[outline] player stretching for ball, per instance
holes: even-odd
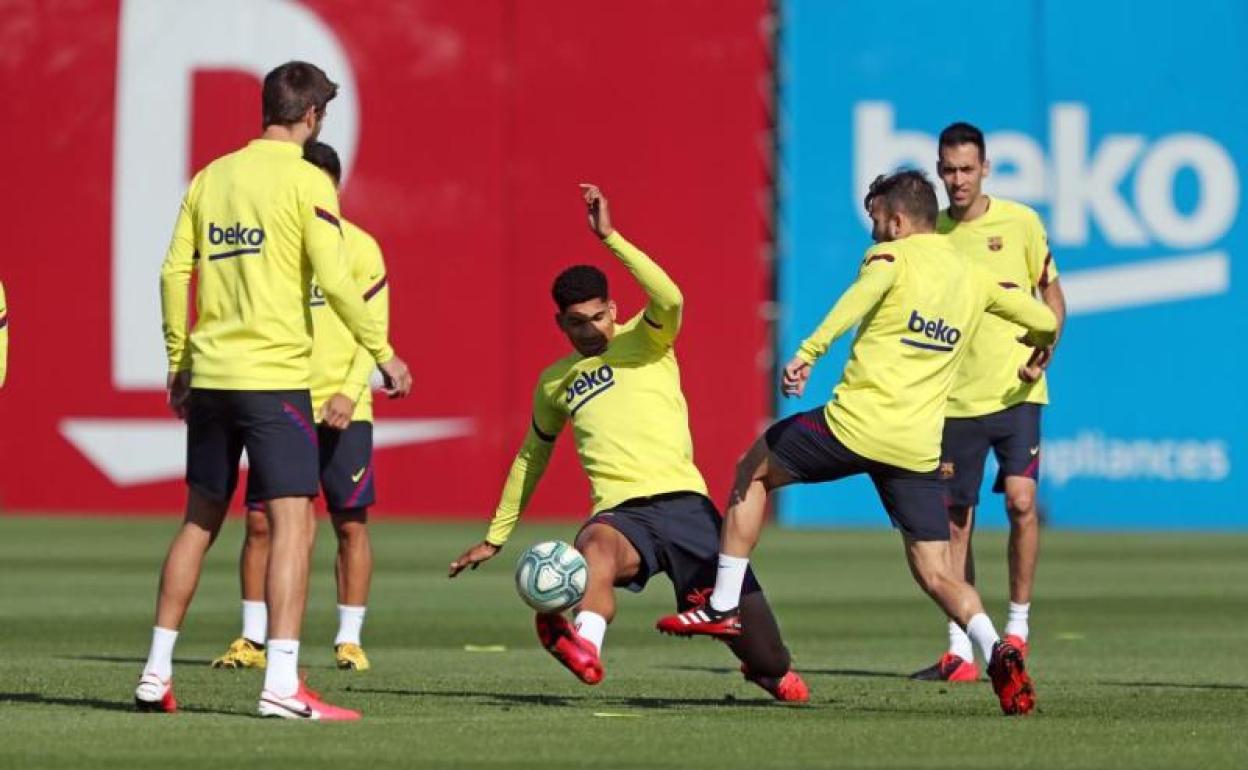
[[[372,464],[373,402],[369,381],[373,360],[328,305],[320,289],[313,283],[310,299],[313,327],[310,374],[313,413],[319,417],[318,434],[321,485],[338,543],[335,566],[339,623],[334,649],[337,666],[342,669],[367,670],[370,664],[360,642],[372,571],[372,555],[367,524],[367,508],[375,502],[375,482]],[[240,558],[243,616],[242,634],[212,665],[216,668],[264,667],[267,620],[264,589],[269,546],[269,531],[259,490],[254,489],[250,475],[247,494],[246,536]],[[389,297],[385,265],[376,241],[359,227],[341,217],[345,253],[356,288],[387,334]],[[338,187],[341,180],[341,162],[333,148],[316,140],[305,144],[303,158],[323,170]]]
[[[169,362],[168,395],[171,408],[187,422],[187,510],[163,565],[151,646],[134,698],[139,709],[168,712],[177,709],[172,686],[172,650],[198,581],[205,554],[219,532],[237,481],[241,454],[245,447],[257,493],[264,502],[271,534],[265,593],[268,610],[268,664],[257,708],[261,715],[300,719],[353,720],[359,713],[327,704],[299,680],[297,664],[315,525],[310,502],[319,488],[318,451],[309,395],[309,358],[311,349],[310,282],[314,277],[332,307],[390,380],[392,395],[403,396],[410,390],[410,372],[392,349],[377,318],[371,315],[352,278],[343,250],[336,191],[326,175],[302,159],[302,146],[317,136],[336,87],[319,68],[304,62],[289,62],[266,74],[263,86],[263,134],[244,148],[213,161],[194,177],[183,201],[161,274],[163,325]],[[193,271],[197,275],[195,324],[188,334],[188,294]]]
[[[970,344],[950,395],[942,445],[941,472],[949,486],[950,551],[954,570],[974,585],[975,575],[971,539],[988,448],[994,450],[999,468],[993,490],[1004,495],[1010,527],[1008,554],[1010,604],[1005,637],[1026,656],[1030,605],[1039,547],[1039,519],[1035,495],[1039,478],[1041,405],[1049,402],[1044,372],[1051,359],[1053,346],[1032,350],[1018,344],[1019,326],[999,318],[987,318]],[[958,249],[990,272],[999,283],[1017,286],[1029,295],[1037,291],[1058,318],[1059,336],[1065,315],[1065,301],[1040,217],[1028,206],[982,194],[983,180],[990,171],[982,131],[966,123],[954,123],[940,134],[938,170],[951,204],[938,218],[937,231],[948,235]],[[934,665],[916,672],[912,678],[924,680],[975,681],[979,675],[970,641],[958,624],[949,622],[949,649]]]
[[[937,469],[945,407],[959,364],[986,311],[1024,325],[1028,344],[1045,345],[1053,341],[1057,321],[1050,310],[1023,292],[1001,287],[934,230],[939,211],[934,188],[921,172],[905,171],[875,180],[865,200],[877,244],[866,252],[858,277],[784,369],[784,395],[801,395],[814,365],[836,339],[861,322],[841,381],[826,407],[791,416],[769,428],[741,461],[725,522],[715,588],[706,609],[661,618],[658,630],[681,635],[705,634],[728,640],[748,630],[751,619],[739,613],[739,598],[748,567],[748,556],[758,542],[769,492],[792,483],[817,483],[867,473],[875,484],[883,506],[902,535],[911,572],[923,590],[966,629],[990,660],[993,686],[1006,713],[1027,713],[1035,701],[1020,652],[999,638],[975,589],[954,572],[949,561],[949,524]]]
[[[665,572],[674,585],[678,611],[701,607],[715,577],[721,519],[694,464],[688,416],[673,345],[681,324],[683,297],[678,287],[659,266],[613,229],[606,198],[593,185],[582,185],[592,230],[638,280],[649,299],[644,311],[618,325],[616,304],[609,298],[606,276],[594,266],[572,266],[558,276],[551,291],[558,310],[555,320],[576,351],[543,371],[534,394],[531,426],[507,479],[498,508],[484,541],[468,549],[449,566],[452,577],[495,556],[509,537],[548,464],[555,440],[570,420],[578,454],[592,485],[593,514],[574,541],[588,564],[588,583],[573,626],[562,614],[536,614],[536,626],[542,645],[585,684],[597,684],[604,676],[601,652],[607,626],[616,614],[614,586],[640,592],[653,575]],[[807,686],[790,667],[790,656],[755,576],[745,573],[741,611],[750,631],[729,641],[746,677],[782,701],[807,701]]]

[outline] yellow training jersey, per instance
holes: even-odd
[[[633,498],[683,491],[706,494],[706,484],[694,463],[687,408],[673,346],[681,321],[683,298],[678,287],[657,264],[616,232],[603,241],[640,282],[649,299],[644,311],[618,327],[604,354],[587,358],[574,353],[542,371],[534,393],[531,427],[513,464],[486,540],[500,546],[508,539],[548,463],[554,442],[566,423],[571,422],[578,456],[591,484],[594,514]]]
[[[0,281],[0,388],[4,385],[6,379],[7,373],[8,333],[8,312],[3,283]]]
[[[302,148],[295,143],[260,139],[211,163],[194,177],[182,204],[161,276],[165,342],[171,371],[192,371],[192,387],[234,390],[309,389],[309,357],[311,346],[310,284],[314,276],[327,301],[378,363],[394,357],[378,319],[370,315],[351,276],[344,253],[336,192],[327,174],[302,159]],[[196,272],[196,319],[187,339],[188,292],[192,271]]]
[[[346,326],[328,304],[318,284],[312,282],[310,303],[313,325],[313,339],[310,363],[311,393],[314,414],[319,417],[322,407],[331,396],[340,393],[352,399],[355,403],[352,421],[373,421],[372,394],[368,379],[375,365],[373,358],[355,339]],[[367,304],[370,314],[381,324],[383,336],[388,334],[389,296],[387,277],[381,250],[375,240],[361,228],[343,219],[342,223],[345,252],[356,289]]]
[[[942,211],[937,224],[937,232],[946,233],[958,249],[984,268],[1003,286],[1017,287],[1029,294],[1046,287],[1059,276],[1049,250],[1045,228],[1037,213],[1025,205],[992,197],[988,210],[974,221],[959,222],[950,218],[947,211]],[[1016,342],[1023,329],[1002,318],[991,317],[984,320],[980,331],[971,342],[951,393],[947,417],[974,417],[993,413],[1024,402],[1048,404],[1047,380],[1043,377],[1035,383],[1027,383],[1018,378],[1018,370],[1030,357],[1032,349]]]
[[[940,234],[916,234],[896,241],[878,244],[867,251],[857,279],[840,299],[813,335],[802,343],[796,356],[813,365],[836,338],[861,321],[841,380],[824,412],[833,434],[851,450],[869,459],[918,472],[933,471],[938,465],[946,406],[957,370],[984,317],[984,310],[1034,329],[1039,342],[1046,345],[1055,336],[1056,316],[1045,306],[1022,291],[1003,288]]]

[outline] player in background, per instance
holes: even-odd
[[[313,331],[310,377],[313,414],[317,415],[321,486],[338,544],[335,566],[339,621],[334,647],[336,664],[340,669],[365,670],[371,666],[360,643],[372,572],[372,554],[367,523],[367,508],[375,502],[375,477],[372,462],[373,434],[373,401],[369,381],[373,360],[329,306],[319,288],[313,283],[310,297]],[[245,538],[240,559],[243,623],[241,636],[231,643],[226,653],[212,662],[214,668],[264,667],[267,620],[264,589],[269,546],[269,532],[263,504],[252,488],[249,475]],[[389,294],[386,270],[381,251],[370,234],[341,217],[346,255],[355,286],[388,335]],[[337,189],[341,182],[341,161],[333,148],[317,140],[305,143],[302,157],[328,175]]]
[[[794,483],[819,483],[862,473],[869,474],[894,525],[901,531],[910,570],[922,589],[964,627],[990,660],[993,687],[1006,714],[1027,713],[1034,705],[1032,686],[1019,651],[1000,639],[974,588],[953,572],[948,553],[949,528],[943,485],[937,474],[944,410],[958,367],[987,311],[1024,325],[1028,344],[1047,345],[1053,340],[1057,321],[1049,310],[1023,292],[1002,288],[934,230],[939,209],[934,188],[921,172],[905,171],[875,180],[865,200],[877,244],[865,253],[858,277],[784,369],[783,394],[802,395],[812,367],[836,339],[861,322],[840,382],[827,406],[791,416],[770,427],[741,460],[725,521],[715,589],[706,608],[659,619],[659,631],[682,635],[704,634],[728,640],[748,630],[750,619],[739,614],[738,604],[749,556],[758,541],[770,491]]]
[[[410,391],[410,372],[389,344],[378,319],[370,314],[352,278],[344,254],[336,191],[325,174],[302,159],[302,145],[316,137],[336,87],[319,68],[304,62],[289,62],[266,74],[263,86],[263,134],[241,149],[215,160],[194,176],[183,201],[161,275],[163,325],[169,362],[168,397],[171,408],[186,420],[188,501],[185,519],[170,547],[162,572],[151,646],[134,698],[140,710],[175,711],[172,683],[172,650],[198,581],[204,555],[218,533],[237,482],[241,452],[246,448],[255,487],[265,504],[271,536],[265,594],[268,607],[268,664],[257,710],[264,716],[333,720],[358,719],[359,713],[327,704],[299,680],[297,664],[315,522],[309,500],[318,492],[319,464],[309,391],[309,358],[311,350],[310,282],[314,277],[327,300],[388,379],[391,395],[399,397]],[[187,334],[191,272],[196,272],[196,321]]]
[[[950,394],[942,443],[941,474],[948,484],[951,556],[955,570],[973,585],[975,581],[972,535],[988,449],[993,449],[999,466],[993,489],[1004,494],[1010,527],[1008,554],[1010,602],[1005,634],[1010,643],[1026,656],[1028,648],[1030,605],[1038,555],[1040,526],[1036,498],[1040,467],[1041,406],[1049,401],[1044,371],[1052,358],[1053,345],[1032,350],[1016,342],[1022,330],[1011,321],[990,316],[971,340]],[[953,123],[940,134],[938,171],[951,205],[938,216],[937,231],[948,235],[958,250],[986,269],[998,283],[1039,295],[1057,317],[1059,338],[1065,318],[1065,301],[1043,223],[1031,207],[983,194],[982,185],[990,170],[982,131],[966,123]],[[914,673],[913,679],[974,682],[979,676],[970,639],[956,622],[948,622],[949,650],[933,665]]]
[[[582,185],[591,229],[640,283],[648,298],[644,311],[618,325],[616,305],[609,297],[606,275],[593,266],[571,266],[557,277],[551,292],[558,308],[555,321],[576,351],[542,371],[535,389],[531,425],[508,476],[498,508],[484,541],[468,549],[449,566],[452,577],[497,555],[510,536],[546,468],[558,434],[571,421],[578,454],[591,483],[594,513],[574,540],[588,565],[588,583],[572,625],[561,613],[537,613],[536,626],[542,645],[585,684],[597,684],[604,676],[601,654],[607,626],[615,616],[615,586],[640,592],[654,574],[665,572],[674,585],[678,610],[701,607],[714,581],[721,520],[694,461],[687,409],[673,345],[682,323],[683,297],[679,288],[657,264],[613,228],[606,198],[593,185]],[[745,574],[741,612],[750,622],[750,632],[728,642],[746,677],[782,701],[807,701],[807,687],[795,671],[763,592],[752,574]]]
[[[8,314],[7,303],[3,283],[0,281],[0,387],[3,387],[6,379],[7,373],[8,335]]]

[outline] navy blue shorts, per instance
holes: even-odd
[[[998,462],[999,470],[993,486],[993,492],[1004,493],[1004,479],[1010,476],[1026,477],[1039,482],[1040,464],[1041,404],[1023,403],[992,414],[971,418],[947,418],[944,427],[940,472],[947,485],[949,504],[953,506],[974,506],[978,504],[988,450],[992,449]]]
[[[722,519],[714,504],[703,495],[691,492],[676,492],[631,500],[594,515],[582,528],[602,523],[620,532],[641,556],[641,565],[636,575],[620,586],[634,592],[642,591],[650,578],[657,573],[666,573],[674,586],[677,610],[681,612],[704,604],[714,587],[717,575]],[[753,573],[749,568],[742,589],[742,597],[762,589]]]
[[[317,489],[317,437],[311,416],[311,401],[307,390],[275,391],[257,391],[194,389],[190,392],[187,419],[187,483],[209,499],[227,504],[237,485],[241,453],[246,448],[250,469],[249,484],[262,501],[285,497],[315,496]]]
[[[352,421],[345,430],[338,430],[323,424],[317,426],[319,442],[319,473],[321,489],[325,497],[327,507],[331,513],[343,513],[365,509],[375,503],[374,469],[372,463],[373,437],[373,423],[368,421]],[[261,509],[264,498],[252,489],[253,474],[248,480],[246,500],[249,509]]]
[[[845,446],[830,430],[821,407],[783,419],[770,427],[764,436],[772,459],[800,483],[816,483],[836,480],[862,473],[868,474],[875,486],[881,501],[893,524],[911,539],[921,541],[948,541],[949,524],[945,501],[945,488],[936,471],[918,472],[890,465],[863,457]]]

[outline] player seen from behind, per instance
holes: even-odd
[[[373,400],[369,382],[374,360],[326,302],[324,292],[313,282],[309,298],[313,330],[310,375],[313,414],[316,414],[321,486],[338,544],[335,564],[339,625],[333,648],[336,664],[341,669],[366,670],[371,666],[360,642],[372,572],[372,552],[367,523],[368,507],[375,502],[375,475],[372,460],[373,438]],[[242,633],[212,665],[217,668],[264,667],[267,614],[264,592],[270,533],[260,493],[253,489],[249,475],[245,539],[240,559],[243,617]],[[388,335],[389,295],[387,274],[381,251],[372,236],[345,218],[340,218],[345,252],[355,288]],[[303,158],[327,174],[336,188],[341,184],[341,161],[332,147],[317,140],[304,144]]]

